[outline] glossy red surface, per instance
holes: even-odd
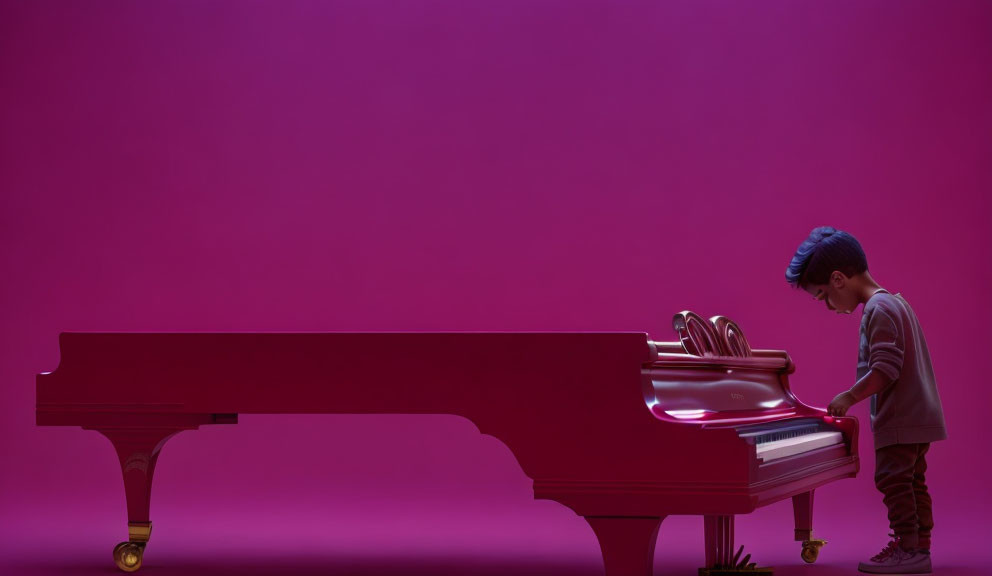
[[[656,352],[673,346],[653,342],[643,333],[313,333],[309,334],[215,333],[63,333],[60,338],[61,359],[57,370],[37,375],[37,424],[68,425],[99,431],[115,445],[124,479],[130,525],[151,523],[150,498],[157,459],[167,440],[180,432],[214,424],[235,424],[239,414],[449,414],[463,417],[507,445],[525,473],[534,481],[534,497],[560,502],[588,520],[598,536],[609,576],[650,574],[658,526],[671,514],[697,514],[731,519],[767,504],[798,495],[857,472],[857,428],[853,418],[838,419],[834,426],[845,433],[845,444],[825,459],[801,454],[761,469],[753,440],[745,441],[734,426],[823,415],[798,401],[787,386],[792,364],[784,352],[764,351],[764,357],[697,356]],[[664,415],[657,409],[677,399],[711,407],[718,417],[696,422]],[[707,538],[707,547],[722,545],[721,553],[708,553],[709,565],[725,555],[734,533],[731,528],[718,539]],[[765,414],[748,403],[767,403],[769,397],[789,404],[790,411]],[[662,449],[665,458],[644,458],[645,452]]]

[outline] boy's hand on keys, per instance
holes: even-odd
[[[853,394],[848,390],[837,395],[831,402],[827,408],[828,415],[837,416],[844,416],[851,406],[857,402],[857,401]]]

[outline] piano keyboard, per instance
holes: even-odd
[[[824,447],[843,443],[842,433],[838,431],[825,431],[803,434],[764,442],[758,441],[756,446],[758,458],[766,462],[810,451]]]
[[[826,447],[843,443],[843,436],[841,432],[826,426],[822,421],[811,419],[800,419],[785,423],[774,423],[740,428],[738,432],[740,437],[750,439],[756,446],[756,457],[766,462]]]
[[[782,426],[768,427],[763,427],[756,431],[740,433],[740,437],[751,437],[755,438],[755,444],[761,444],[798,437],[823,431],[823,427],[816,422],[805,421]]]

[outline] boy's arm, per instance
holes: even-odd
[[[869,371],[849,390],[837,395],[828,407],[828,413],[842,417],[852,405],[882,391],[898,378],[902,367],[904,352],[904,340],[899,331],[898,324],[881,308],[874,310],[867,323],[868,355]]]
[[[828,413],[835,416],[844,416],[851,406],[883,390],[891,384],[894,380],[882,372],[877,370],[871,370],[849,390],[837,395],[830,404],[827,409]]]

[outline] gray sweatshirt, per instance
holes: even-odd
[[[878,371],[893,379],[892,383],[871,398],[871,425],[876,449],[895,444],[928,443],[946,438],[944,416],[927,345],[917,318],[907,301],[899,294],[893,295],[884,290],[875,293],[864,306],[860,332],[860,342],[857,375],[859,380],[870,371]]]

